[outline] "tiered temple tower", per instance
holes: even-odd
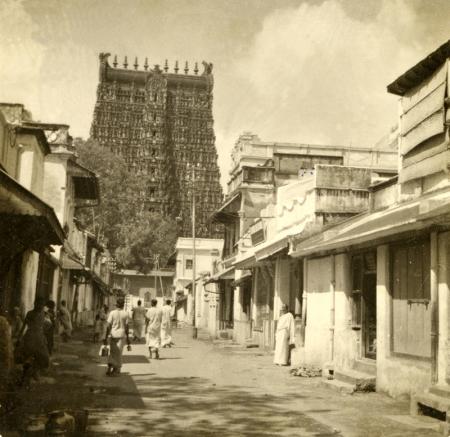
[[[142,198],[146,208],[175,217],[181,217],[181,236],[191,236],[191,200],[192,174],[195,173],[196,213],[196,235],[200,237],[222,237],[219,227],[209,223],[208,218],[220,205],[223,197],[218,166],[212,115],[213,87],[212,64],[203,62],[204,70],[200,75],[197,62],[191,75],[187,62],[181,74],[177,61],[173,73],[169,72],[167,60],[162,70],[157,64],[150,70],[147,58],[141,70],[136,57],[133,68],[128,69],[128,61],[126,56],[122,68],[118,68],[116,56],[111,67],[108,61],[110,55],[102,53],[100,57],[99,83],[90,137],[97,140],[99,144],[124,158],[130,171],[136,172],[142,176],[146,188]]]

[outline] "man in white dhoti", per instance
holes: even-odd
[[[161,324],[162,314],[160,309],[156,308],[157,304],[157,300],[152,298],[151,303],[151,308],[147,311],[146,316],[146,322],[147,344],[149,351],[149,358],[152,359],[152,352],[156,353],[155,354],[155,359],[159,359],[159,349],[161,341]]]
[[[290,355],[291,345],[295,345],[295,324],[293,315],[289,313],[287,305],[283,305],[280,313],[280,317],[278,320],[275,341],[275,347],[274,364],[279,365],[286,365],[290,364]]]
[[[133,339],[139,341],[145,336],[145,321],[146,309],[142,305],[142,301],[138,299],[137,306],[132,309],[133,331]]]
[[[129,336],[128,325],[129,317],[128,313],[124,308],[125,301],[123,297],[119,297],[116,302],[116,306],[117,308],[109,313],[107,321],[107,330],[104,342],[106,345],[108,336],[110,333],[110,354],[108,357],[108,369],[106,373],[107,376],[116,376],[120,374],[122,363],[122,355],[124,346],[126,341],[128,350],[131,350]]]
[[[161,334],[161,343],[162,347],[171,347],[174,343],[172,342],[171,331],[172,326],[171,325],[171,317],[172,313],[171,300],[167,299],[165,304],[162,308]]]

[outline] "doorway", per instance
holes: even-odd
[[[363,303],[362,308],[363,312],[362,317],[363,324],[362,329],[363,350],[365,358],[376,359],[377,318],[376,313],[376,274],[371,272],[364,274],[362,295]]]
[[[352,256],[352,329],[360,331],[360,337],[361,343],[360,354],[361,358],[376,359],[377,320],[376,306],[377,302],[376,297],[376,251],[371,251]]]

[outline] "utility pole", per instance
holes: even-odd
[[[193,338],[196,339],[198,333],[196,325],[196,289],[195,285],[196,277],[196,234],[195,227],[196,223],[195,198],[195,165],[193,165],[192,170],[192,246],[193,256],[192,273],[192,282],[193,304]]]

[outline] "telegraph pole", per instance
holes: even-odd
[[[196,289],[195,285],[196,279],[196,232],[195,227],[196,223],[195,200],[195,165],[193,165],[192,170],[192,250],[193,254],[192,275],[192,282],[193,304],[193,338],[196,339],[198,334],[196,324]]]

